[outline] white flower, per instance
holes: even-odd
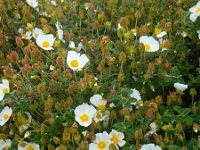
[[[154,122],[153,121],[150,125],[151,130],[148,132],[147,133],[145,136],[149,136],[151,134],[158,134],[156,133],[157,129],[157,124]]]
[[[12,115],[13,111],[12,108],[11,108],[7,106],[1,111],[0,116],[0,126],[2,126],[9,120],[11,115]]]
[[[27,116],[28,117],[28,121],[26,125],[23,125],[23,127],[25,130],[28,129],[29,126],[32,120],[32,117],[30,113],[29,112],[25,112],[25,113]]]
[[[69,48],[72,49],[76,49],[76,46],[74,42],[72,41],[70,41],[69,44]],[[84,47],[82,42],[81,41],[78,45],[77,49],[79,52],[82,48],[84,51]]]
[[[110,138],[107,132],[104,131],[103,133],[97,133],[96,136],[95,140],[93,142],[95,143],[90,143],[89,146],[89,150],[109,150],[109,146],[111,143],[112,142],[108,139]]]
[[[33,37],[36,39],[37,39],[39,35],[44,35],[44,34],[43,30],[38,28],[34,28],[32,32]]]
[[[109,106],[111,108],[112,108],[116,107],[114,103],[110,103]]]
[[[162,50],[163,51],[168,50],[165,46],[166,40],[165,40],[162,38],[159,39],[160,47]]]
[[[126,142],[127,141],[123,140],[124,138],[124,134],[121,132],[115,131],[117,130],[112,129],[112,130],[109,135],[110,137],[111,142],[115,145],[117,149],[119,149],[118,146],[118,144],[121,148]]]
[[[118,30],[119,30],[123,28],[120,24],[119,22],[118,25],[117,31]]]
[[[51,0],[51,3],[56,6],[57,5],[55,0]],[[63,1],[65,0],[61,0],[61,3],[65,2]]]
[[[98,110],[104,110],[106,108],[107,100],[103,99],[101,95],[97,94],[94,95],[90,98],[90,102],[95,106],[96,106]]]
[[[56,25],[55,23],[57,30],[58,37],[64,44],[65,42],[65,40],[63,38],[63,33],[62,26],[58,24],[60,23],[56,22]]]
[[[0,140],[0,150],[6,150],[11,147],[12,142],[10,141],[12,140],[9,139],[5,140]]]
[[[129,95],[134,98],[138,101],[141,100],[141,96],[139,91],[134,88],[135,89],[131,89],[132,91],[133,92]]]
[[[98,79],[99,78],[95,77],[94,78],[96,82],[94,84],[95,88],[98,84],[97,83]]]
[[[76,48],[75,45],[76,44],[72,41],[70,41],[69,44],[69,48],[72,49]]]
[[[150,52],[154,52],[158,50],[159,50],[159,42],[156,40],[151,36],[142,36],[139,38],[139,42],[144,44],[145,50],[145,51]]]
[[[9,81],[5,79],[3,79],[2,82],[2,84],[0,84],[0,101],[3,100],[4,96],[5,96],[5,94],[10,92]]]
[[[179,83],[177,82],[178,83],[174,83],[174,87],[178,90],[183,91],[187,89],[188,87],[188,85]]]
[[[26,145],[24,147],[19,145],[18,143],[18,150],[40,150],[40,148],[38,144],[34,143],[29,143],[25,142]]]
[[[77,106],[74,112],[75,112],[75,119],[81,126],[88,127],[92,122],[92,120],[95,114],[96,114],[96,109],[91,105],[89,105],[85,103],[84,104]]]
[[[157,38],[161,38],[167,34],[167,32],[165,31],[160,30],[162,29],[156,28],[155,29],[154,33],[155,33]]]
[[[101,111],[97,111],[94,117],[94,121],[97,123],[104,120],[107,116],[102,113]]]
[[[195,22],[196,21],[198,16],[200,16],[200,1],[198,2],[197,3],[197,4],[189,9],[190,13],[191,12],[190,16],[190,20],[193,22]]]
[[[21,34],[23,34],[24,30],[22,27],[18,29],[18,32]]]
[[[29,5],[34,8],[38,7],[38,0],[26,0],[26,1],[28,4]]]
[[[52,34],[49,34],[45,35],[39,35],[37,39],[36,40],[37,45],[41,48],[45,50],[54,50],[54,48],[52,47],[54,43],[55,39],[55,38]]]
[[[85,54],[79,55],[81,54],[74,51],[68,51],[67,59],[67,63],[70,69],[72,69],[74,71],[80,71],[86,64],[89,60]]]
[[[200,30],[197,31],[198,35],[199,40],[200,38]]]
[[[137,107],[140,106],[138,107],[143,106],[143,102],[141,100],[141,96],[139,91],[134,88],[135,89],[131,89],[132,91],[132,93],[130,95],[131,97],[136,99],[137,101],[136,102],[132,102],[131,105],[137,105]]]
[[[32,33],[33,32],[29,31],[23,34],[20,35],[22,35],[22,39],[25,39],[30,40],[32,37]]]
[[[154,144],[146,144],[142,145],[142,146],[140,150],[161,150],[163,149],[159,146]]]
[[[78,45],[78,48],[77,48],[79,52],[82,48],[84,51],[84,47],[82,42],[81,41]]]

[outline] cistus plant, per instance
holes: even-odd
[[[200,148],[200,83],[200,1],[194,0],[84,0],[0,0],[0,119],[0,150],[6,149],[11,150],[119,150],[196,150]]]

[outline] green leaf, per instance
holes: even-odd
[[[178,112],[179,115],[182,111],[182,108],[178,106],[174,106],[173,109],[177,112]]]
[[[168,123],[173,123],[175,121],[175,117],[174,114],[167,114],[169,115],[164,115],[163,117],[163,121],[167,122]]]
[[[168,150],[181,150],[181,147],[174,145],[169,145],[168,148]]]
[[[181,117],[182,115],[183,117],[187,115],[191,112],[191,108],[183,108],[181,114],[180,112]]]

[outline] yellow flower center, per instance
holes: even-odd
[[[44,41],[42,44],[42,47],[47,48],[51,45],[50,44],[48,41]]]
[[[79,62],[76,60],[72,60],[70,63],[71,66],[75,68],[77,68],[79,66]]]
[[[37,34],[35,34],[35,38],[38,38],[39,35]]]
[[[4,120],[6,120],[10,117],[9,116],[8,114],[4,114],[3,116]]]
[[[146,44],[144,45],[145,49],[146,50],[148,51],[151,50],[151,46],[149,44]]]
[[[99,141],[97,145],[99,149],[105,149],[106,147],[106,143],[103,141]]]
[[[160,47],[163,48],[165,47],[165,44],[164,43],[160,43]]]
[[[27,34],[22,34],[23,39],[24,38],[28,38]]]
[[[97,113],[96,116],[96,117],[99,121],[102,117],[102,114],[101,113]]]
[[[84,114],[80,116],[81,121],[83,122],[87,122],[89,120],[89,116],[86,114]]]
[[[161,29],[157,28],[156,27],[154,33],[157,35],[161,33]]]
[[[196,13],[200,13],[200,7],[196,9]]]
[[[103,110],[107,107],[103,104],[99,105],[97,107],[98,110]]]
[[[118,144],[119,142],[119,137],[117,135],[113,135],[111,138],[111,140],[114,144]]]
[[[35,150],[35,148],[33,146],[29,145],[28,145],[26,149],[27,150]]]
[[[5,89],[4,87],[2,91],[3,93],[4,94],[8,93],[8,88],[6,86]]]

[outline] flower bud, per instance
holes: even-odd
[[[138,19],[142,17],[142,14],[138,9],[135,13],[135,18]]]
[[[159,95],[155,97],[155,103],[159,104],[157,105],[162,104],[163,100],[161,96]]]
[[[119,111],[120,113],[120,115],[124,116],[124,117],[128,115],[129,113],[129,109],[125,107],[123,108]]]
[[[56,145],[60,143],[60,139],[58,137],[54,136],[53,139],[53,140]]]
[[[18,47],[23,47],[24,45],[24,43],[20,37],[16,37],[16,43]]]
[[[138,129],[137,131],[136,129],[134,136],[135,134],[135,139],[137,140],[141,140],[143,137],[142,129]]]
[[[48,119],[48,123],[51,125],[54,125],[55,123],[55,119],[52,117]]]
[[[94,28],[98,29],[99,27],[99,22],[98,21],[94,21],[93,24]]]
[[[41,18],[39,19],[42,24],[44,25],[48,23],[46,19],[45,18]]]
[[[82,20],[84,18],[84,14],[83,10],[80,10],[78,16],[78,18]]]
[[[68,72],[65,74],[66,78],[71,79],[72,79],[72,74]]]
[[[119,55],[119,61],[122,65],[123,64],[126,62],[126,54],[123,52],[122,51]]]
[[[80,142],[81,138],[80,134],[75,134],[74,137],[75,142],[78,143]]]
[[[10,57],[11,61],[16,62],[18,61],[19,57],[17,52],[16,51],[12,51],[10,54]]]
[[[67,128],[65,129],[64,130],[64,131],[62,135],[62,140],[66,143],[67,143],[71,140],[71,136],[70,132],[68,128]]]
[[[121,71],[118,75],[118,81],[123,81],[125,77],[124,73],[122,72]]]
[[[183,131],[183,128],[181,123],[177,123],[179,124],[176,124],[176,130],[178,133]]]
[[[115,111],[113,109],[110,113],[110,118],[113,120],[117,119],[117,115]]]
[[[200,131],[200,125],[199,125],[196,123],[194,123],[193,126],[193,130],[196,134],[197,133]]]
[[[195,88],[191,88],[189,94],[193,97],[197,95],[197,92]]]
[[[146,116],[147,120],[149,120],[153,119],[154,115],[154,113],[150,108],[148,111],[147,109]]]
[[[57,66],[61,67],[62,66],[64,62],[64,58],[60,56],[58,56],[56,60],[56,62]]]
[[[45,87],[43,83],[40,83],[37,88],[38,92],[40,95],[44,95],[45,91]]]

